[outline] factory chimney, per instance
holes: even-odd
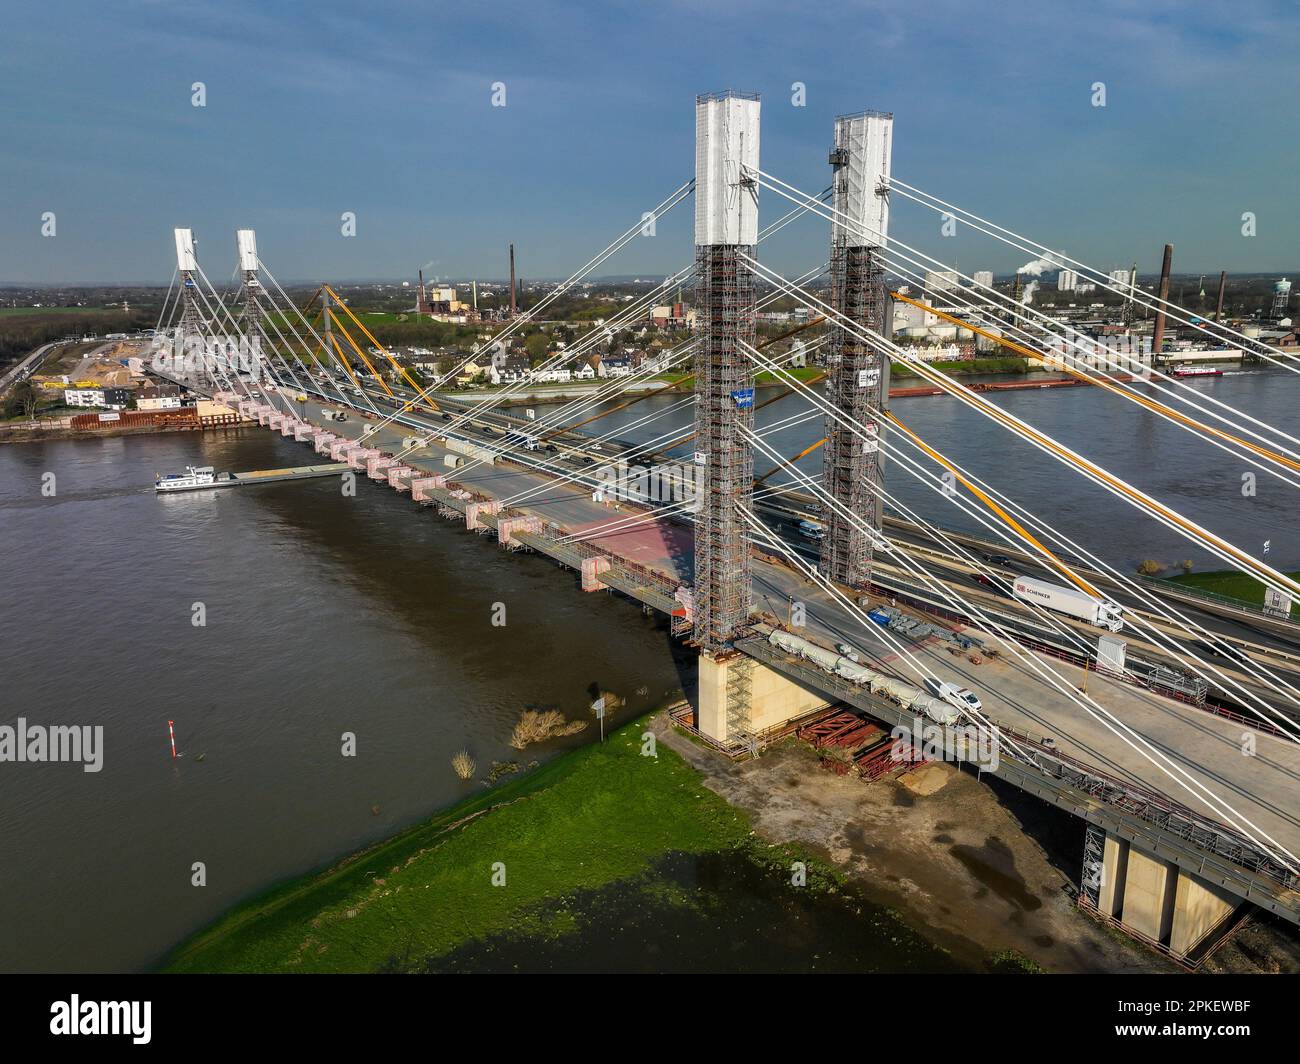
[[[515,263],[514,247],[512,242],[509,247],[510,271],[510,319],[514,319],[517,313],[516,292]]]
[[[1217,324],[1222,322],[1223,309],[1226,284],[1226,271],[1221,271],[1219,281],[1216,308],[1213,321]]]
[[[422,267],[418,273],[419,280],[417,300],[417,314],[427,314],[431,313],[424,281]]]
[[[1164,248],[1161,276],[1158,295],[1158,303],[1152,343],[1152,353],[1153,361],[1158,361],[1161,355],[1166,323],[1165,304],[1168,300],[1173,247],[1167,243]]]

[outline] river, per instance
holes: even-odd
[[[482,786],[456,778],[449,758],[467,747],[484,775],[491,760],[530,759],[507,746],[511,729],[525,706],[554,706],[588,720],[592,684],[629,698],[620,720],[657,704],[681,685],[676,649],[659,621],[607,595],[579,595],[574,576],[535,556],[512,555],[363,480],[354,498],[344,497],[335,478],[157,498],[153,473],[202,463],[236,471],[304,463],[303,447],[253,427],[224,433],[155,435],[0,447],[0,520],[9,561],[0,611],[0,642],[6,663],[0,723],[104,725],[105,756],[98,774],[72,764],[0,763],[0,970],[122,970],[148,965],[186,934],[250,893],[383,837]],[[206,887],[191,886],[193,862],[206,865]],[[345,731],[356,735],[356,757],[340,755]],[[46,471],[56,474],[54,498],[39,494]],[[179,759],[171,759],[167,720],[174,719]],[[505,605],[505,626],[491,624],[497,602]],[[206,609],[205,626],[193,625],[195,602]]]
[[[304,463],[302,446],[249,429],[0,446],[0,527],[8,560],[0,609],[4,688],[0,721],[105,726],[103,771],[88,774],[75,764],[0,764],[0,971],[110,971],[148,967],[180,939],[243,897],[388,835],[482,786],[454,776],[449,758],[466,747],[484,773],[491,760],[528,760],[506,744],[512,725],[526,706],[553,706],[586,719],[593,684],[629,698],[621,720],[661,702],[680,687],[688,653],[670,642],[661,621],[612,596],[579,594],[574,576],[535,556],[511,554],[365,482],[348,498],[332,478],[161,498],[152,491],[153,475],[199,463],[239,471]],[[1241,463],[1091,388],[1004,393],[996,401],[1252,551],[1271,539],[1270,562],[1300,566],[1295,496],[1263,474],[1255,498],[1242,498]],[[895,412],[927,440],[1125,567],[1141,558],[1211,560],[946,397],[896,401]],[[1300,392],[1290,374],[1244,373],[1195,384],[1196,388],[1286,428]],[[967,528],[974,523],[913,479],[893,477],[900,499],[936,521]],[[690,422],[686,408],[650,426],[628,426],[672,401],[650,399],[609,418],[627,436],[647,436]],[[821,436],[816,421],[777,432],[769,439],[779,454],[791,454]],[[760,425],[795,412],[779,402],[760,413]],[[167,720],[174,720],[179,759],[171,758]],[[592,739],[594,726],[547,750]],[[356,735],[356,757],[340,755],[348,732]],[[191,885],[196,861],[205,866],[206,886]],[[46,473],[54,474],[54,495],[41,494]],[[497,604],[504,604],[506,625],[493,626]]]
[[[1285,570],[1300,568],[1300,539],[1295,532],[1300,511],[1294,489],[1144,408],[1095,388],[1075,387],[987,393],[993,402],[1259,558],[1269,541],[1268,563]],[[1148,557],[1172,567],[1187,559],[1199,570],[1226,569],[1227,565],[993,422],[946,395],[894,399],[890,410],[932,447],[1035,513],[1042,514],[1064,535],[1129,573]],[[1224,408],[1230,406],[1286,432],[1296,433],[1300,378],[1287,370],[1228,370],[1222,377],[1183,381],[1204,407],[1239,421]],[[667,410],[682,401],[679,395],[648,398],[589,427],[640,443],[667,432],[665,443],[691,431],[692,407]],[[902,461],[887,458],[887,490],[926,520],[991,536],[973,517],[906,470]],[[819,417],[774,431],[763,441],[784,459],[795,455],[825,435]],[[758,431],[810,409],[792,397],[757,411]],[[821,476],[822,450],[797,462],[796,470],[816,480]],[[1242,474],[1256,473],[1255,495],[1244,497]],[[777,463],[758,453],[754,470],[761,475]],[[1180,406],[1181,411],[1227,430],[1205,414]],[[788,470],[771,478],[773,486],[794,478]],[[917,460],[917,451],[903,444],[903,455]],[[538,406],[537,417],[543,419],[555,408]],[[1147,396],[1166,399],[1147,387],[1138,389]],[[664,416],[639,425],[639,421],[658,412]],[[760,388],[759,403],[773,392]],[[685,456],[691,445],[676,450]]]

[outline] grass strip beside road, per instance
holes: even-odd
[[[1224,570],[1182,574],[1168,578],[1169,582],[1201,590],[1257,606],[1262,606],[1264,602],[1264,584],[1256,578],[1235,570]],[[1300,603],[1294,603],[1291,611],[1292,617],[1300,616]],[[1291,572],[1284,574],[1294,580],[1300,580],[1300,572]]]

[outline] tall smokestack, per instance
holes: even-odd
[[[1166,323],[1165,304],[1168,299],[1173,248],[1172,244],[1165,244],[1164,251],[1152,345],[1152,356],[1154,361],[1160,359]]]
[[[422,268],[418,272],[419,282],[417,302],[417,314],[431,313],[427,297]]]
[[[509,247],[510,269],[510,318],[513,319],[517,314],[516,291],[515,258],[513,242]]]
[[[1226,285],[1226,271],[1221,271],[1218,288],[1216,310],[1213,319],[1215,323],[1221,323],[1222,319],[1224,301]]]

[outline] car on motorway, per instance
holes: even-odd
[[[1012,558],[1002,554],[987,554],[983,556],[984,560],[987,564],[1006,567],[1015,564]]]
[[[806,519],[799,521],[796,527],[799,534],[805,538],[813,540],[820,540],[824,538],[825,532],[823,527],[817,523]]]
[[[1219,639],[1216,643],[1208,640],[1194,640],[1194,645],[1197,650],[1209,655],[1223,658],[1241,663],[1247,663],[1251,660],[1247,654],[1228,643],[1223,639]]]
[[[978,712],[982,710],[982,703],[978,696],[970,690],[952,682],[938,680],[932,677],[927,677],[924,681],[925,687],[935,696],[942,699],[960,710]]]

